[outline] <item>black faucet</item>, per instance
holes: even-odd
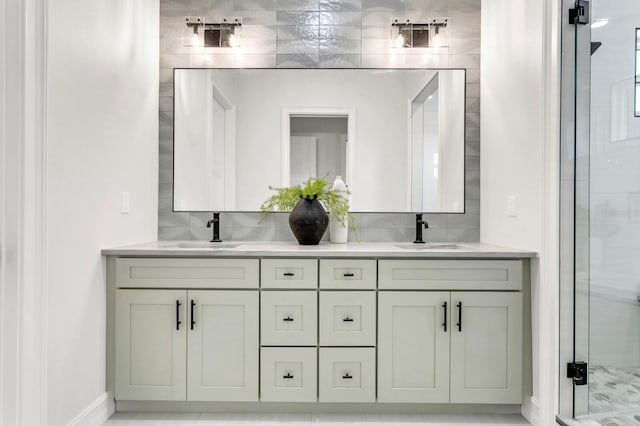
[[[420,214],[416,214],[416,237],[414,243],[419,244],[424,244],[425,242],[424,240],[423,242],[422,231],[423,224],[425,229],[429,229],[428,223],[422,219],[423,213],[418,213]]]
[[[223,242],[220,238],[220,213],[218,212],[214,212],[213,214],[213,218],[208,221],[206,226],[209,228],[213,225],[213,236],[210,242]]]

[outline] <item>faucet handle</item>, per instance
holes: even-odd
[[[423,213],[419,213],[417,214],[416,215],[416,224],[419,224],[424,225],[425,228],[429,228],[428,223],[427,221],[423,220]]]

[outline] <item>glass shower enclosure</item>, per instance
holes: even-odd
[[[574,418],[589,418],[603,424],[640,424],[640,2],[636,0],[615,0],[565,1],[563,5],[563,76],[561,158],[561,299],[571,300],[572,308],[561,311],[561,324],[570,324],[573,341],[569,350],[565,339],[560,343],[571,356],[567,366],[567,376],[572,376],[570,410]]]

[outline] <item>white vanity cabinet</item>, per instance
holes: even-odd
[[[138,400],[243,401],[256,401],[258,397],[258,293],[254,291],[172,290],[141,290],[119,289],[116,294],[116,398]]]
[[[259,322],[258,259],[238,259],[224,263],[214,259],[119,259],[116,263],[117,276],[115,294],[115,398],[125,400],[198,401],[258,401]],[[206,287],[241,288],[237,290],[200,289]],[[253,284],[256,290],[245,290]],[[165,287],[184,287],[179,289]]]
[[[522,399],[523,318],[522,283],[522,263],[516,260],[379,260],[380,282],[378,325],[378,401],[434,403],[438,402],[519,404]],[[469,291],[441,291],[448,289],[473,290]]]
[[[240,255],[228,258],[211,254],[199,257],[109,257],[108,262],[108,351],[107,386],[119,401],[164,401],[316,403],[374,404],[379,403],[456,404],[520,404],[530,388],[529,327],[526,307],[529,300],[527,282],[528,262],[520,258],[424,258],[325,256],[309,257],[307,251],[299,256],[250,258]]]
[[[522,382],[522,297],[521,293],[493,292],[381,292],[379,296],[378,339],[378,399],[382,402],[459,403],[520,403]]]

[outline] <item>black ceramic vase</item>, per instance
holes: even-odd
[[[317,194],[312,197],[308,196],[300,199],[292,211],[289,217],[289,223],[295,237],[301,245],[317,245],[326,231],[329,221],[329,216],[321,204],[317,199]]]

